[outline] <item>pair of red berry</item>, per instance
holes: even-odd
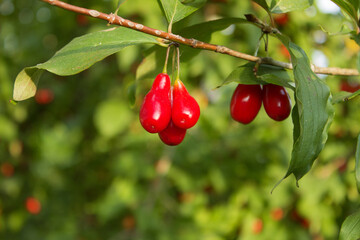
[[[257,115],[263,102],[265,110],[269,117],[277,121],[281,121],[285,119],[290,115],[291,109],[291,102],[288,93],[284,87],[272,84],[263,85],[262,89],[260,85],[249,85],[239,84],[235,90],[232,97],[230,107],[230,112],[233,119],[241,123],[246,124],[250,123]]]
[[[171,87],[171,82],[169,77],[166,73],[161,73],[156,77],[150,90],[145,97],[140,110],[140,122],[144,129],[150,133],[158,133],[160,138],[165,144],[174,146],[180,144],[184,138],[186,133],[186,129],[193,127],[198,121],[200,114],[200,109],[198,104],[194,98],[190,95],[181,80],[177,79],[175,82],[173,87]]]

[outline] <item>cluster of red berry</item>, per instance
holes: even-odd
[[[173,87],[171,87],[171,82],[169,76],[164,73],[160,73],[155,79],[151,89],[145,97],[140,110],[140,122],[144,129],[150,133],[158,133],[160,138],[165,144],[174,146],[180,144],[183,140],[186,134],[186,130],[194,126],[198,121],[200,114],[200,108],[197,102],[188,92],[181,80],[177,79],[175,82]]]
[[[291,104],[289,96],[285,88],[284,87],[272,84],[268,84],[261,87],[261,85],[249,85],[239,84],[235,90],[232,97],[230,107],[230,112],[233,119],[243,124],[247,124],[254,120],[258,113],[263,102],[265,110],[269,117],[277,121],[281,121],[285,119],[290,115],[291,109]]]

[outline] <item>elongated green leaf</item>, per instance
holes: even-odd
[[[205,4],[207,0],[193,0],[189,1],[189,0],[185,1],[175,0],[160,0],[162,7],[163,10],[168,21],[170,25],[181,20],[186,17],[200,8]]]
[[[284,13],[292,11],[301,10],[305,9],[309,7],[313,4],[313,0],[267,0],[267,2],[271,12],[274,13]]]
[[[342,91],[337,93],[333,95],[332,102],[332,104],[336,104],[347,101],[351,100],[359,96],[360,94],[360,90],[359,90],[355,92],[354,93]]]
[[[266,1],[264,0],[253,0],[253,2],[255,2],[263,8],[268,12],[270,11],[269,7]]]
[[[338,5],[341,9],[349,15],[356,25],[358,24],[358,8],[359,6],[357,2],[356,4],[354,0],[355,5],[349,3],[348,1],[344,0],[330,0],[333,2]]]
[[[60,50],[50,59],[46,62],[29,68],[25,68],[17,77],[15,81],[13,97],[17,101],[25,100],[35,95],[37,82],[41,75],[42,71],[41,69],[46,70],[55,74],[63,76],[76,74],[88,68],[97,62],[112,54],[113,54],[128,46],[138,44],[143,44],[148,43],[157,44],[156,38],[146,34],[125,28],[113,28],[107,30],[88,34],[74,39],[68,44]]]
[[[358,137],[356,153],[356,157],[355,172],[356,180],[359,193],[360,193],[360,134]]]
[[[360,238],[360,211],[357,211],[357,212],[347,217],[343,223],[341,227],[339,239],[342,240],[359,240]]]
[[[295,97],[296,105],[293,110],[293,118],[294,130],[293,137],[294,139],[291,162],[284,179],[291,174],[294,174],[297,180],[301,179],[310,169],[315,160],[324,147],[327,137],[327,131],[333,118],[334,113],[331,101],[331,96],[329,87],[312,72],[309,61],[304,51],[298,46],[292,43],[285,35],[278,34],[276,35],[288,49],[291,55],[291,58],[294,69],[293,71],[296,85]]]
[[[254,70],[255,63],[248,63],[238,67],[232,72],[229,75],[225,80],[219,87],[230,83],[235,82],[243,84],[263,84],[270,83],[290,88],[294,90],[293,81],[291,77],[287,71],[281,68],[268,65],[264,64],[260,65],[256,77],[254,74],[253,68]]]

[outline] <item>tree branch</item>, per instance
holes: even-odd
[[[161,38],[161,43],[166,43],[170,41],[176,42],[185,45],[190,46],[194,48],[212,51],[232,56],[253,62],[259,62],[288,69],[293,69],[292,64],[278,61],[271,58],[261,58],[233,50],[227,47],[203,42],[195,39],[188,39],[176,34],[166,32],[148,27],[121,17],[112,13],[108,14],[103,13],[96,10],[88,9],[76,6],[57,0],[42,0],[42,1],[67,10],[107,21],[109,24],[113,24],[128,28]],[[335,75],[354,76],[360,75],[357,69],[353,69],[330,67],[320,67],[312,65],[312,69],[315,73],[320,74]]]

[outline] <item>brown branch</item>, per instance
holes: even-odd
[[[76,6],[57,0],[42,0],[42,1],[61,8],[81,14],[104,20],[111,24],[119,25],[125,27],[151,35],[158,37],[161,43],[166,43],[170,41],[176,42],[185,45],[190,46],[194,48],[212,51],[224,54],[243,59],[248,61],[265,63],[271,65],[289,69],[293,69],[292,64],[278,61],[268,57],[264,58],[257,57],[227,48],[228,47],[203,42],[195,39],[188,39],[178,35],[151,28],[135,22],[123,18],[112,13],[108,14],[103,13],[96,10],[88,9]],[[319,67],[312,64],[312,69],[315,73],[322,74],[332,75],[355,76],[359,75],[358,70],[332,67]]]

